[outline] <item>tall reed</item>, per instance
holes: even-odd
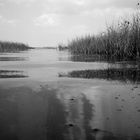
[[[140,56],[140,13],[138,12],[134,14],[133,14],[131,18],[128,20],[124,20],[117,25],[114,25],[108,26],[106,31],[95,36],[96,35],[90,35],[83,37],[74,39],[68,43],[68,47],[70,51],[73,55],[97,55],[104,56],[110,60],[135,60],[139,58]]]

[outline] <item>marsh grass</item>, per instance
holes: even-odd
[[[72,55],[81,55],[85,56],[92,55],[98,55],[103,56],[109,60],[134,60],[138,60],[140,56],[140,14],[138,10],[135,14],[133,14],[129,20],[123,20],[118,23],[120,24],[108,26],[105,32],[97,35],[90,35],[83,37],[74,39],[68,43],[68,47]]]
[[[30,49],[32,48],[27,45],[22,43],[11,42],[5,41],[0,41],[0,52],[12,52],[23,51],[29,49]]]

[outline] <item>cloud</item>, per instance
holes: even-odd
[[[96,18],[96,17],[100,18],[105,17],[111,17],[109,16],[116,18],[121,17],[125,15],[129,15],[128,16],[135,12],[135,10],[131,8],[125,8],[121,9],[110,7],[111,8],[102,9],[96,8],[92,10],[87,10],[83,11],[82,15],[85,16],[90,16],[92,19],[92,17]]]
[[[73,38],[79,35],[79,36],[87,34],[95,34],[104,31],[106,24],[111,25],[109,24],[121,17],[126,17],[127,14],[133,13],[136,8],[137,0],[0,0],[0,14],[3,16],[0,16],[0,21],[1,29],[3,29],[3,34],[7,35],[9,31],[13,29],[14,35],[17,31],[17,38],[26,39],[30,41],[29,38],[36,38],[33,40],[43,43],[39,40],[44,37],[44,44],[51,42],[50,44],[55,44],[60,41]],[[14,28],[10,25],[16,25],[16,28]],[[12,29],[8,31],[7,27],[10,29]],[[2,37],[2,31],[0,34]],[[54,38],[55,35],[55,40]],[[46,40],[47,37],[47,42]]]
[[[5,3],[5,1],[18,4],[28,4],[32,3],[31,4],[35,2],[39,4],[44,3],[46,3],[47,6],[54,6],[54,7],[59,9],[63,8],[68,7],[66,8],[74,6],[75,7],[81,7],[79,6],[86,8],[100,8],[102,9],[112,7],[125,8],[123,7],[127,8],[125,7],[133,8],[131,7],[136,8],[136,6],[139,0],[3,0]]]
[[[112,7],[123,8],[132,8],[136,9],[137,5],[137,2],[138,4],[139,0],[111,0],[110,3],[110,5],[114,6]]]
[[[112,7],[117,8],[136,8],[136,7],[138,0],[87,0],[86,2],[86,6],[90,8],[95,8],[104,9]]]
[[[73,26],[73,27],[69,29],[69,33],[72,34],[74,34],[74,36],[78,36],[81,35],[79,36],[84,35],[90,32],[87,31],[89,31],[89,27],[83,24],[78,24],[80,25]]]
[[[17,20],[4,18],[4,17],[0,15],[0,23],[5,24],[6,24],[10,25],[15,26],[17,22]]]
[[[57,26],[59,24],[59,20],[57,15],[55,14],[42,14],[42,15],[38,17],[34,20],[34,24],[37,26],[44,26],[42,27],[47,26]]]
[[[36,1],[37,0],[6,0],[9,2],[19,4],[28,3],[32,3]]]
[[[80,5],[80,6],[85,4],[87,2],[84,0],[75,0],[75,4]]]
[[[55,13],[63,15],[68,15],[66,16],[73,15],[80,15],[87,11],[90,12],[91,10],[91,12],[95,9],[100,9],[102,10],[112,8],[117,9],[115,8],[120,9],[128,8],[131,9],[136,9],[136,5],[138,0],[106,0],[47,0],[46,3],[43,8],[44,13]]]
[[[41,10],[45,13],[39,16],[34,19],[34,25],[41,27],[52,27],[57,27],[59,31],[57,32],[67,32],[67,36],[69,34],[76,34],[77,36],[83,34],[93,33],[97,33],[103,31],[104,31],[106,24],[112,24],[113,20],[117,21],[118,19],[122,17],[130,14],[134,12],[134,11],[133,7],[130,7],[118,8],[112,1],[116,2],[116,0],[106,0],[102,1],[100,0],[96,1],[92,0],[57,0],[59,1],[53,0],[48,0],[48,2],[43,8],[45,9]],[[56,33],[56,28],[52,29],[50,30],[55,30]]]
[[[4,3],[2,2],[0,2],[0,7],[4,6]]]

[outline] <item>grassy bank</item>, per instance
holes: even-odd
[[[22,43],[11,42],[1,41],[0,42],[0,52],[11,52],[22,51],[27,50],[32,48],[27,45]]]
[[[77,38],[73,40],[68,43],[68,47],[70,51],[73,55],[81,55],[85,56],[90,55],[98,55],[106,57],[109,60],[134,60],[139,59],[140,55],[140,13],[138,12],[134,14],[133,15],[129,20],[124,20],[119,22],[119,24],[115,25],[108,26],[105,32],[99,34],[95,36],[93,34],[91,37],[91,35],[79,38]]]

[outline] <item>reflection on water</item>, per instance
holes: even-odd
[[[26,59],[27,58],[21,57],[0,57],[0,61],[25,61]]]
[[[107,58],[102,57],[98,56],[91,56],[87,55],[89,56],[85,55],[87,56],[79,55],[70,55],[70,53],[65,51],[60,53],[63,53],[63,56],[59,57],[59,61],[64,61],[68,60],[66,61],[80,62],[92,62],[103,61],[107,61]]]
[[[124,82],[129,81],[136,82],[140,81],[140,69],[136,68],[121,68],[117,69],[113,68],[107,68],[109,69],[99,70],[83,70],[68,72],[67,74],[61,73],[60,72],[59,77],[66,77],[81,78],[93,79],[96,78],[100,79],[113,80],[126,81]]]
[[[63,61],[67,59],[67,61],[80,62],[101,62],[99,61],[106,62],[114,62],[119,61],[117,62],[121,61],[120,58],[116,59],[115,57],[113,61],[113,58],[109,58],[108,56],[92,55],[71,55],[70,52],[67,52],[67,55],[64,57],[60,57],[60,59],[58,60]],[[65,53],[66,55],[66,52]]]
[[[50,90],[46,87],[41,87],[39,92],[32,91],[31,89],[23,87],[19,87],[21,88],[3,89],[1,87],[0,102],[0,113],[1,111],[0,120],[0,139],[5,140],[16,140],[20,139],[25,140],[69,140],[76,140],[74,139],[81,140],[88,140],[95,139],[90,124],[90,122],[93,117],[93,105],[87,100],[85,95],[82,94],[80,98],[67,99],[66,104],[63,104],[62,99],[58,99],[58,94],[56,90]]]
[[[83,105],[83,109],[84,119],[83,124],[84,122],[83,126],[84,125],[86,137],[85,140],[92,140],[90,139],[95,140],[95,138],[96,134],[94,133],[93,132],[95,131],[92,131],[92,129],[90,125],[90,122],[94,116],[92,115],[94,115],[93,112],[95,111],[93,107],[95,106],[93,105],[92,105],[86,97],[84,94],[82,99]],[[93,133],[95,135],[92,135],[92,133]]]
[[[10,70],[0,70],[0,78],[24,78],[29,76],[27,74],[26,76],[24,71]]]
[[[90,126],[90,122],[94,116],[93,115],[94,109],[93,111],[93,106],[89,101],[84,94],[80,94],[77,98],[77,96],[70,96],[65,103],[66,108],[67,112],[67,125],[69,132],[67,139],[69,138],[73,139],[82,140],[88,140],[92,139],[94,140],[94,135],[92,133],[92,126]],[[64,99],[66,95],[65,93],[64,97]]]
[[[88,55],[82,56],[84,55],[71,55],[69,58],[70,61],[79,62],[91,62],[104,61],[108,61],[108,58],[104,56],[103,58],[103,56],[95,55],[94,56],[92,55],[93,56]]]
[[[90,57],[72,56],[67,52],[58,52],[57,50],[37,49],[26,51],[27,52],[0,54],[0,133],[0,140],[131,140],[136,140],[140,139],[140,90],[139,86],[140,76],[139,62],[131,63],[126,62],[120,63],[108,63],[92,62],[97,61],[97,57]],[[136,86],[132,83],[136,81]],[[123,82],[132,81],[127,83],[121,83]],[[98,60],[102,60],[102,58],[98,58]],[[8,78],[5,80],[1,79],[3,78]]]
[[[78,113],[76,109],[80,105],[78,101],[74,101],[74,105],[71,101],[69,110],[70,109],[67,115],[66,111],[66,107],[57,96],[57,91],[53,90],[49,90],[46,88],[41,88],[40,92],[35,92],[28,88],[20,87],[22,88],[15,88],[7,90],[1,88],[0,101],[0,109],[1,113],[0,118],[0,139],[5,140],[13,140],[17,139],[28,140],[40,140],[38,139],[47,140],[67,140],[71,138],[74,139],[81,138],[87,140],[88,140],[93,137],[91,136],[92,132],[90,127],[89,124],[92,117],[92,106],[86,98],[84,95],[81,100],[83,103],[83,125],[80,125],[78,121],[82,118],[80,118],[81,115],[76,117],[75,113]],[[84,131],[81,131],[81,129],[85,129],[85,132],[86,138],[82,137]],[[70,123],[67,119],[74,121]]]
[[[56,96],[56,93],[52,92],[51,92],[46,95],[46,107],[47,105],[46,112],[46,136],[47,140],[65,140],[64,135],[65,137],[66,133],[67,128],[65,124],[66,124],[66,114],[65,109],[63,105],[60,101]]]
[[[98,109],[97,111],[98,106],[93,105],[97,102],[88,99],[86,94],[80,93],[76,95],[71,95],[64,91],[59,92],[55,89],[51,89],[47,86],[41,86],[39,90],[35,91],[30,88],[24,87],[13,88],[7,89],[0,88],[0,139],[5,140],[127,140],[131,139],[132,140],[136,140],[140,139],[139,135],[135,134],[131,136],[121,135],[118,133],[124,126],[119,125],[119,129],[117,130],[118,135],[111,131],[112,127],[110,131],[104,128],[97,127],[96,123],[101,123],[102,119],[101,118],[96,122],[97,115]],[[115,125],[115,122],[121,123],[119,122],[122,121],[117,118],[108,117],[106,121],[107,122],[106,127],[111,125]],[[123,115],[123,113],[119,113],[115,116]],[[129,124],[133,120],[127,120]],[[126,128],[126,134],[128,129],[134,129],[132,128]],[[106,113],[102,117],[106,118]],[[112,124],[109,122],[114,119]],[[107,108],[103,108],[107,111]],[[125,133],[124,131],[120,133]],[[112,129],[116,130],[115,128]]]

